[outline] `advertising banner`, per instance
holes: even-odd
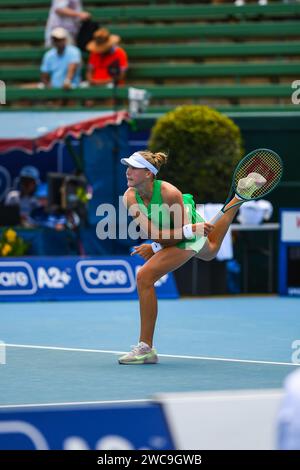
[[[15,408],[0,408],[0,450],[124,450],[147,449],[174,449],[174,445],[164,416],[160,405],[146,402],[142,403],[99,405],[69,405],[41,407]],[[131,423],[142,423],[142,425],[135,425]]]
[[[300,209],[292,208],[282,208],[280,212],[281,218],[281,229],[279,249],[279,295],[300,296],[300,217]]]
[[[90,257],[86,258],[76,257],[48,257],[8,258],[0,260],[0,301],[66,300],[108,300],[137,299],[136,275],[143,263],[142,257],[121,256],[109,257]],[[167,274],[157,281],[155,285],[158,298],[179,298],[174,279],[172,274]]]

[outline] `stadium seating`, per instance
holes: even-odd
[[[300,3],[282,3],[277,1],[262,7],[256,3],[237,8],[233,3],[215,5],[201,3],[195,0],[190,2],[149,0],[85,0],[85,7],[100,23],[122,37],[123,47],[127,50],[130,62],[127,84],[149,89],[152,109],[161,109],[187,102],[212,104],[217,107],[244,110],[248,106],[260,109],[291,109],[291,82],[300,78]],[[101,106],[101,101],[113,96],[113,90],[99,88],[83,89],[67,91],[59,90],[37,90],[22,88],[26,83],[39,81],[39,64],[45,50],[43,46],[44,31],[50,0],[0,0],[1,15],[0,20],[0,79],[5,81],[7,88],[7,104],[14,106],[31,103],[38,107],[43,102],[64,98],[76,100],[77,106],[83,106],[86,99],[95,99],[96,106]],[[117,89],[118,102],[123,106],[127,98],[127,87]]]
[[[213,43],[207,42],[203,43],[177,44],[160,44],[158,48],[148,44],[127,45],[126,50],[131,60],[140,59],[151,59],[174,58],[178,59],[187,58],[206,58],[225,57],[229,58],[238,57],[246,57],[273,56],[281,58],[292,56],[300,56],[300,41],[268,42],[260,42],[249,42],[240,44],[227,42],[217,43]],[[12,62],[16,63],[19,61],[29,61],[32,63],[40,61],[45,51],[44,47],[37,47],[33,48],[25,47],[17,48],[0,49],[0,61]]]
[[[135,80],[140,79],[161,79],[170,81],[178,78],[182,78],[186,79],[190,78],[213,77],[232,77],[236,78],[245,77],[270,77],[293,76],[300,76],[300,61],[295,62],[281,62],[261,63],[257,62],[247,63],[241,63],[237,62],[233,63],[199,64],[159,64],[153,63],[133,65],[129,71],[128,78]],[[15,82],[38,81],[40,73],[37,67],[12,67],[10,68],[6,67],[1,73],[1,78],[7,82]]]
[[[233,18],[244,19],[256,17],[264,18],[265,17],[292,17],[300,13],[300,5],[296,3],[290,5],[277,3],[275,4],[270,4],[267,9],[262,9],[259,5],[255,4],[245,5],[242,9],[238,8],[233,4],[221,5],[215,8],[207,5],[197,5],[191,4],[188,6],[183,4],[163,5],[149,5],[141,7],[140,6],[112,7],[90,8],[89,10],[95,19],[104,22],[112,21],[115,22],[130,22],[138,20],[145,21],[157,20],[161,21],[188,20],[195,20],[195,18],[215,20],[225,20],[228,18]],[[14,23],[29,24],[39,24],[46,21],[48,12],[46,9],[26,9],[17,10],[7,9],[1,12],[0,24],[10,24]]]

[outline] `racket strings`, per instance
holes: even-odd
[[[249,199],[256,199],[263,196],[272,190],[278,183],[282,174],[282,163],[280,157],[274,152],[268,150],[260,149],[250,154],[248,159],[244,159],[240,167],[237,169],[234,181],[236,188],[240,179],[245,178],[251,173],[258,173],[266,179],[266,183],[255,190]]]

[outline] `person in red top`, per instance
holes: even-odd
[[[109,83],[113,83],[116,85],[124,85],[125,81],[125,75],[128,68],[128,61],[126,51],[118,46],[121,37],[111,34],[106,28],[100,28],[93,35],[93,40],[87,44],[87,49],[90,53],[88,64],[87,77],[86,77],[90,85],[104,85]]]

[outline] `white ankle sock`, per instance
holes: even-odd
[[[151,348],[147,343],[143,342],[139,342],[138,346],[139,346],[143,348],[148,349],[148,347],[150,351],[151,349]]]

